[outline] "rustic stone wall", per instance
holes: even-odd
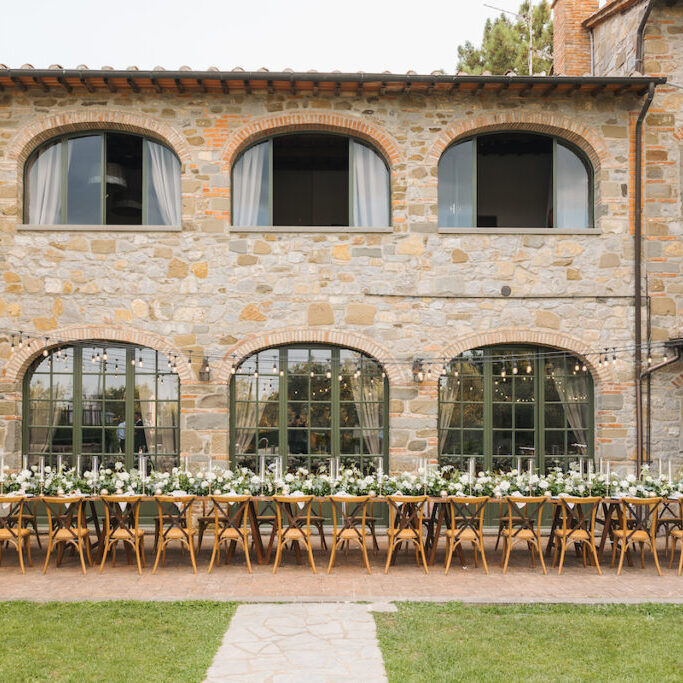
[[[198,382],[198,366],[182,376],[182,451],[197,458],[226,455],[229,367],[243,352],[287,341],[328,341],[363,350],[384,362],[390,382],[391,463],[394,469],[412,466],[416,457],[436,456],[436,385],[414,383],[409,363],[416,357],[439,357],[486,343],[515,341],[545,343],[581,354],[605,347],[628,347],[632,338],[633,245],[629,227],[629,134],[640,100],[629,96],[517,97],[505,94],[358,97],[301,95],[41,94],[0,92],[0,326],[67,341],[85,324],[93,338],[129,340],[163,350],[226,358],[214,368],[211,383]],[[181,232],[146,231],[22,230],[22,168],[28,153],[51,134],[88,126],[146,131],[174,147],[182,160],[183,223]],[[577,234],[479,231],[444,233],[437,224],[437,165],[439,153],[457,136],[512,127],[564,135],[582,147],[595,166],[596,230]],[[274,228],[251,230],[230,227],[230,167],[241,148],[273,130],[332,129],[365,138],[382,150],[391,168],[393,217],[390,231],[352,231],[281,232]],[[623,352],[615,369],[599,369],[595,355],[586,357],[596,384],[596,455],[622,461],[634,457],[632,357]],[[9,357],[9,341],[0,338],[0,443],[8,453],[20,453],[21,379],[31,355]],[[512,288],[510,297],[500,295],[504,284]],[[661,335],[674,319],[665,315]],[[657,399],[668,402],[667,391]]]

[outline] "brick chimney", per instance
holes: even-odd
[[[591,68],[590,39],[589,31],[582,27],[581,23],[599,9],[599,0],[554,0],[552,4],[554,23],[554,71],[556,75],[579,76],[589,73]]]

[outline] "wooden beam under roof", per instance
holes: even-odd
[[[73,92],[73,88],[72,87],[62,76],[58,76],[57,81],[65,91],[69,94]]]
[[[82,76],[79,78],[81,85],[90,93],[94,93],[95,89],[89,81],[88,81],[86,77]]]
[[[24,92],[27,90],[27,86],[18,78],[15,76],[11,76],[10,79],[12,83],[19,87],[22,92]]]
[[[208,92],[206,86],[201,78],[196,78],[196,82],[200,90],[200,92],[204,93]]]
[[[49,86],[40,78],[35,76],[32,76],[33,80],[43,91],[44,92],[48,93],[50,90]]]
[[[227,82],[224,78],[220,78],[220,83],[223,94],[229,94],[230,92],[229,84]]]
[[[140,88],[138,84],[134,82],[134,80],[130,77],[126,79],[127,83],[136,94],[140,92]]]
[[[182,83],[180,78],[176,78],[175,77],[174,82],[179,93],[183,93],[185,92],[185,88],[183,84]]]
[[[103,80],[106,86],[111,93],[116,93],[117,91],[116,87],[114,85],[109,77],[104,77]]]
[[[150,80],[154,89],[157,93],[162,93],[162,88],[157,78],[153,76]]]

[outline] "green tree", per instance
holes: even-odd
[[[511,69],[522,75],[529,75],[528,60],[529,34],[527,20],[502,13],[496,18],[486,20],[481,47],[476,47],[469,41],[458,47],[458,60],[457,69],[476,75],[488,70],[494,74],[502,74]],[[553,27],[550,3],[546,0],[534,5],[528,0],[523,0],[517,13],[525,18],[531,11],[534,50],[533,63],[534,73],[549,72],[552,62],[553,38]]]

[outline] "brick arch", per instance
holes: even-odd
[[[48,335],[49,347],[63,346],[73,342],[90,341],[117,342],[127,343],[142,347],[146,347],[160,352],[169,357],[175,355],[184,360],[182,351],[158,334],[123,326],[99,325],[82,325],[54,330]],[[15,352],[3,368],[0,376],[3,381],[15,383],[21,381],[30,364],[42,353],[42,347],[37,350],[29,350],[24,347]],[[196,379],[193,371],[186,362],[178,362],[178,373],[181,384],[195,383]]]
[[[601,382],[608,383],[614,381],[609,367],[597,365],[595,350],[579,339],[568,335],[555,332],[527,330],[523,329],[499,329],[484,333],[473,333],[448,344],[443,348],[442,357],[450,359],[470,349],[486,346],[504,344],[531,344],[550,347],[575,354],[584,361],[591,374],[596,385]]]
[[[426,158],[431,165],[436,166],[443,152],[455,141],[476,134],[501,131],[524,131],[542,133],[559,137],[573,143],[587,155],[595,170],[613,161],[612,156],[604,142],[595,130],[583,125],[576,120],[554,113],[519,111],[506,111],[502,112],[482,114],[471,118],[462,118],[449,125],[438,137],[431,147]]]
[[[352,332],[338,330],[305,328],[287,328],[246,338],[230,348],[219,365],[216,373],[218,382],[227,382],[231,376],[231,369],[256,352],[271,347],[299,343],[324,344],[348,348],[362,352],[372,357],[382,365],[391,386],[404,386],[413,382],[407,366],[402,366],[390,353],[387,349],[372,339]]]
[[[155,138],[171,147],[183,163],[191,162],[191,154],[186,140],[176,129],[166,123],[149,116],[134,113],[103,109],[90,109],[86,111],[66,111],[38,118],[24,126],[10,142],[7,157],[8,161],[16,161],[21,170],[29,155],[41,144],[54,137],[68,133],[92,129],[109,129],[140,134]]]
[[[365,140],[383,154],[391,169],[403,162],[403,156],[396,140],[385,130],[361,117],[333,112],[299,111],[266,116],[252,119],[230,136],[226,142],[222,155],[226,167],[230,169],[241,151],[258,140],[276,134],[308,130],[336,132],[353,136]]]

